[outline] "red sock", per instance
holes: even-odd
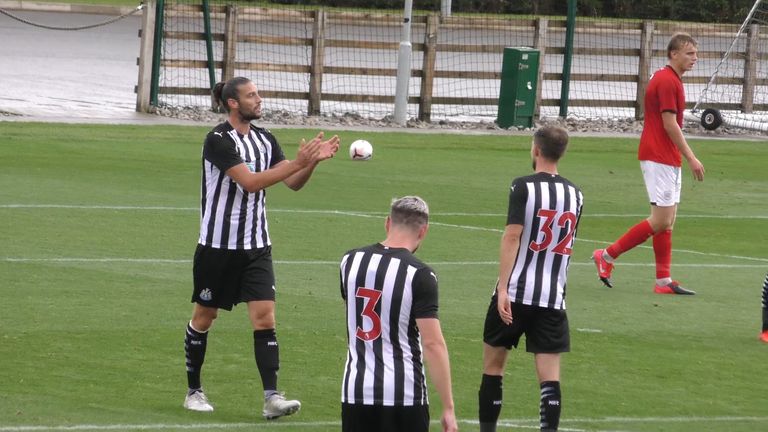
[[[672,244],[672,230],[667,229],[656,233],[653,237],[653,247],[655,256],[656,268],[656,279],[670,278],[671,274]]]
[[[606,249],[606,251],[612,258],[617,258],[625,252],[643,243],[654,234],[653,229],[647,219],[645,219],[631,228],[615,242]]]

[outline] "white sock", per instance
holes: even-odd
[[[605,261],[609,263],[613,263],[615,258],[609,255],[606,249],[603,249],[603,252],[602,257]]]
[[[659,286],[665,286],[672,282],[672,279],[669,277],[666,278],[656,279],[656,285]]]

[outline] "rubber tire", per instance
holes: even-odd
[[[707,130],[715,130],[723,124],[723,120],[722,116],[718,110],[710,108],[703,110],[700,121],[702,126]]]

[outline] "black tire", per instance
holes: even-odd
[[[703,127],[708,130],[714,130],[721,126],[723,122],[722,116],[718,110],[709,108],[710,109],[705,109],[702,113],[700,121]]]

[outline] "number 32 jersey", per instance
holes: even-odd
[[[514,266],[507,284],[510,301],[515,303],[563,310],[567,308],[565,304],[567,271],[583,202],[583,195],[579,188],[563,177],[547,173],[538,173],[518,178],[513,181],[510,189],[507,225],[516,224],[523,226]]]
[[[340,266],[340,281],[341,295],[345,301],[348,344],[348,349],[342,386],[341,402],[351,404],[390,406],[428,405],[427,390],[422,355],[421,339],[415,319],[428,318],[437,318],[438,306],[438,283],[434,272],[406,249],[385,247],[379,243],[347,252],[342,258]]]

